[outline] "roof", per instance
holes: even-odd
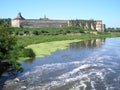
[[[16,20],[25,20],[24,16],[23,18],[22,16],[20,12],[19,12],[17,17],[13,19]]]

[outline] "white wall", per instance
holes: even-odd
[[[20,20],[11,20],[11,26],[14,27],[20,27]]]

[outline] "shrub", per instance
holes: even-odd
[[[15,35],[18,35],[19,33],[19,31],[15,31]]]
[[[85,33],[84,30],[79,30],[80,33]]]
[[[23,56],[26,57],[34,58],[35,56],[35,54],[32,49],[28,48],[24,49],[23,50]]]
[[[26,30],[25,29],[24,34],[28,35],[30,33],[28,32],[30,31]]]
[[[35,35],[39,35],[40,33],[39,32],[35,30],[36,31],[31,32]]]

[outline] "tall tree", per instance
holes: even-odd
[[[11,35],[10,33],[11,33],[9,25],[8,26],[5,22],[4,24],[4,21],[0,20],[0,74],[4,71],[2,70],[7,70],[14,67],[14,68],[18,69],[20,64],[19,65],[17,60],[18,58],[16,52],[15,47],[17,40],[17,38],[16,37]]]

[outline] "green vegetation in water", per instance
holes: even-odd
[[[70,45],[68,44],[74,42],[78,42],[81,40],[66,40],[64,41],[56,41],[43,43],[37,44],[29,45],[25,48],[31,48],[35,53],[36,57],[43,57],[45,55],[50,55],[51,53],[57,51],[55,50],[65,49]]]

